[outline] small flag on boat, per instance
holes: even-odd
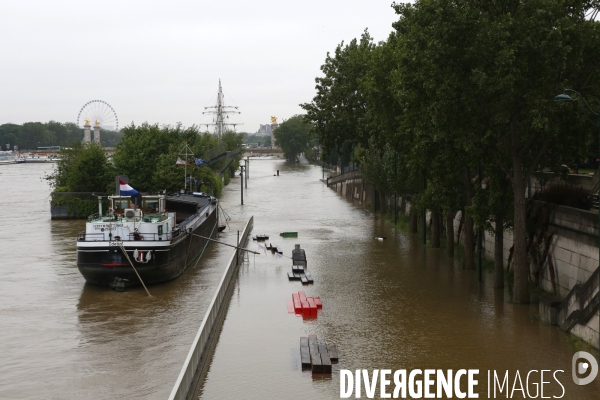
[[[177,158],[176,165],[186,165],[191,166],[191,164],[186,162],[187,161],[180,159],[182,158]]]
[[[194,158],[195,160],[196,165],[199,166],[204,165],[208,165],[208,162],[204,160],[198,158]]]
[[[139,192],[133,188],[128,184],[122,180],[120,179],[119,178],[120,190],[120,196],[133,196],[138,194]]]

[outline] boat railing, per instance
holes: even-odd
[[[138,241],[142,240],[147,241],[168,241],[177,236],[182,232],[178,229],[177,229],[169,233],[164,233],[160,235],[157,233],[130,233],[125,237],[116,236],[112,236],[109,240],[116,241]],[[106,241],[107,239],[105,232],[91,233],[87,233],[83,231],[77,234],[77,241]]]
[[[121,214],[107,214],[101,215],[98,213],[88,216],[87,221],[90,222],[155,222],[161,222],[169,217],[167,213],[147,213],[142,217],[127,218]]]
[[[104,241],[105,237],[103,232],[99,233],[86,233],[84,230],[77,235],[77,241]]]
[[[96,220],[100,218],[101,217],[99,213],[94,213],[96,214],[89,215],[87,221],[89,222],[93,222],[91,221]]]
[[[147,241],[158,241],[169,240],[175,236],[173,231],[173,234],[169,233],[164,233],[159,235],[158,233],[130,233],[128,236],[128,240],[133,241],[138,241],[142,240]]]

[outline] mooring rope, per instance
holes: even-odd
[[[238,249],[244,251],[249,252],[255,254],[260,254],[262,253],[258,252],[252,250],[237,246],[218,241],[210,238],[195,234],[192,233],[192,235],[211,241],[224,245]]]
[[[219,201],[218,206],[224,214],[225,216],[225,218],[224,218],[228,228],[230,231],[230,225],[229,227],[228,220],[232,219],[230,217],[225,211]]]
[[[207,241],[204,246],[193,268],[197,268],[196,267],[200,260],[208,245],[208,241]],[[211,231],[210,236],[212,236],[215,228],[216,227],[218,226],[218,217],[217,220]],[[190,232],[189,234],[199,236]],[[192,239],[190,236],[190,244]]]
[[[141,277],[135,267],[133,263],[130,259],[123,245],[121,243],[119,246],[125,255],[127,259],[130,263],[139,279],[147,293],[149,297],[152,297],[149,292],[144,283]]]

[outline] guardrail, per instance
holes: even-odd
[[[208,161],[209,161],[217,156],[226,152],[226,148],[224,144],[222,144],[206,152],[202,155],[203,160]]]
[[[235,250],[230,259],[229,263],[217,288],[216,292],[206,313],[179,375],[169,397],[169,400],[185,400],[190,392],[190,390],[192,395],[196,387],[192,387],[196,382],[196,374],[210,351],[210,342],[213,338],[212,335],[220,318],[221,307],[228,299],[226,295],[230,286],[230,284],[237,271],[238,263],[237,250]],[[253,226],[253,216],[248,221],[240,237],[240,246],[246,243],[249,234]]]
[[[328,186],[342,182],[348,180],[362,177],[362,174],[360,170],[355,170],[348,172],[344,173],[334,176],[330,176],[327,180],[327,184]]]

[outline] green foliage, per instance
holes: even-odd
[[[279,125],[273,134],[277,145],[282,149],[287,159],[291,161],[295,161],[298,155],[306,150],[309,146],[309,133],[311,125],[305,121],[304,116],[300,115],[295,115]]]
[[[161,183],[170,179],[174,181],[174,177],[176,169],[175,163],[178,146],[182,146],[182,134],[178,126],[174,128],[167,126],[162,128],[157,124],[151,125],[147,123],[137,126],[133,124],[124,128],[124,135],[122,140],[116,147],[113,160],[117,173],[129,176],[129,180],[138,191],[149,192],[155,192],[166,189]],[[166,153],[171,153],[171,158],[161,157]],[[155,179],[155,175],[159,170],[160,176]],[[164,167],[173,166],[165,171]]]
[[[65,192],[104,192],[113,193],[115,175],[127,175],[132,186],[141,192],[156,193],[164,190],[170,193],[177,192],[184,187],[184,166],[175,164],[178,158],[186,159],[183,148],[186,142],[192,153],[199,158],[208,151],[222,144],[229,150],[240,146],[242,134],[226,133],[221,139],[209,134],[200,134],[196,126],[184,128],[179,124],[173,127],[145,124],[138,126],[132,125],[125,128],[122,142],[117,145],[113,158],[114,165],[109,162],[103,149],[95,143],[84,145],[79,141],[75,141],[70,147],[61,149],[61,156],[53,173],[46,178],[56,193]],[[190,164],[187,168],[188,182],[186,186],[193,190],[199,190],[219,196],[222,190],[223,184],[220,176],[207,166],[196,166],[191,155],[186,158]],[[224,159],[211,166],[215,168],[223,168],[232,159]],[[84,210],[88,207],[78,203],[72,206]],[[65,128],[54,124],[54,129],[60,130]]]
[[[584,153],[591,136],[573,110],[558,106],[551,100],[567,86],[600,92],[600,81],[592,78],[599,73],[598,49],[600,45],[598,23],[584,19],[589,3],[554,0],[472,2],[466,1],[422,0],[413,4],[394,5],[401,18],[395,25],[401,37],[399,44],[399,66],[396,81],[399,102],[405,106],[401,124],[412,133],[415,150],[424,160],[427,154],[447,161],[442,164],[452,173],[452,163],[465,171],[465,182],[469,181],[475,162],[482,161],[485,170],[500,169],[512,183],[515,280],[514,302],[527,302],[528,259],[526,249],[525,202],[524,191],[529,177],[534,170],[546,167],[556,168],[562,164],[573,165]],[[491,210],[490,215],[506,214],[501,203],[499,209]],[[467,206],[472,188],[466,182]]]
[[[20,134],[22,127],[21,125],[13,124],[4,124],[0,126],[0,148],[6,150],[12,149],[12,148],[16,143],[18,146],[18,138]],[[7,148],[6,145],[10,145],[10,148]]]
[[[104,130],[102,131],[101,132],[101,143],[103,147],[105,147],[114,148],[121,140],[124,134],[122,130],[118,132],[112,131]]]
[[[80,142],[83,140],[83,129],[71,122],[61,123],[54,121],[50,121],[46,123],[36,122],[29,122],[22,125],[10,124],[6,124],[0,125],[0,149],[6,149],[6,143],[12,147],[16,145],[22,150],[35,150],[39,147],[52,146],[57,146],[66,147],[77,141]],[[122,136],[122,132],[104,131],[101,131],[101,142],[103,147],[114,147],[120,140]]]
[[[200,177],[204,183],[202,191],[210,193],[212,195],[217,197],[221,195],[223,184],[221,177],[205,166],[201,171]]]
[[[78,197],[78,194],[54,192],[52,195],[51,202],[53,206],[60,206],[67,205],[67,214],[72,218],[86,218],[89,216],[98,212],[98,200],[94,198],[88,198],[88,196],[84,196],[85,198]]]
[[[597,2],[573,0],[533,0],[529,1],[497,0],[485,2],[433,0],[418,0],[413,3],[393,4],[399,18],[394,25],[395,30],[384,43],[373,44],[367,32],[347,45],[340,44],[333,55],[328,54],[322,67],[323,77],[316,78],[317,94],[310,103],[302,105],[323,148],[324,159],[338,155],[343,166],[349,159],[348,154],[359,160],[366,179],[382,193],[410,194],[417,204],[433,210],[455,211],[465,207],[469,218],[490,229],[496,220],[515,231],[515,302],[528,301],[525,211],[525,187],[531,172],[547,168],[556,171],[563,165],[575,165],[588,157],[597,132],[585,117],[588,110],[575,104],[560,106],[551,100],[566,88],[576,89],[587,98],[600,95],[600,23],[589,17]],[[479,162],[489,185],[486,190],[476,189],[473,179]]]
[[[44,124],[37,122],[28,122],[23,125],[20,131],[19,138],[19,147],[22,149],[37,149],[37,147],[46,145],[52,141],[53,136],[52,132],[48,130]]]
[[[312,147],[309,146],[304,150],[305,156],[309,162],[314,163],[316,160],[316,158]]]
[[[315,79],[316,83],[317,94],[310,103],[300,104],[307,113],[305,119],[312,124],[312,132],[316,135],[327,154],[334,149],[339,149],[347,142],[350,149],[359,144],[366,148],[369,138],[368,131],[362,122],[364,118],[367,108],[366,100],[361,85],[361,80],[365,78],[370,66],[371,55],[374,45],[370,36],[366,30],[362,35],[360,41],[354,39],[345,46],[343,42],[336,48],[333,56],[328,53],[325,62],[321,67],[324,76]]]
[[[239,133],[232,131],[227,131],[221,135],[221,141],[225,146],[226,150],[230,151],[235,149],[240,148],[243,142],[244,135],[243,133]]]
[[[243,139],[243,143],[244,143],[248,145],[257,144],[262,147],[267,147],[271,145],[271,140],[270,135],[261,135],[246,133],[244,133]]]
[[[49,181],[51,187],[58,191],[79,192],[104,192],[114,179],[114,171],[112,165],[110,164],[104,151],[101,147],[94,143],[90,144],[84,145],[79,142],[74,142],[71,148],[63,148],[60,152],[60,157],[53,173],[45,178]]]
[[[244,134],[242,133],[237,133],[233,131],[226,131],[220,138],[221,142],[224,144],[227,151],[236,151],[242,147]],[[241,154],[235,157],[232,161],[226,158],[222,160],[212,168],[217,171],[222,171],[223,167],[222,165],[231,161],[231,166],[236,169],[239,164],[242,158]]]
[[[131,125],[124,128],[124,135],[122,141],[117,145],[113,158],[117,173],[129,176],[129,182],[139,191],[154,193],[165,190],[169,193],[177,192],[184,187],[184,165],[176,165],[177,158],[186,159],[184,148],[186,142],[195,157],[201,158],[204,153],[222,144],[228,151],[241,145],[242,135],[234,132],[226,132],[220,139],[213,135],[205,133],[200,133],[196,126],[185,128],[180,124],[174,126],[143,123],[139,126]],[[224,159],[212,164],[210,168],[206,166],[196,167],[192,156],[188,156],[187,160],[191,165],[187,167],[187,174],[191,179],[191,189],[198,190],[204,185],[204,190],[217,196],[221,193],[222,185],[220,177],[212,170],[221,170],[230,160]],[[190,188],[190,181],[186,185]]]
[[[514,206],[514,197],[510,183],[505,174],[498,168],[491,169],[483,172],[485,190],[476,185],[476,193],[471,207],[467,207],[466,212],[473,217],[475,222],[493,234],[495,225],[500,220],[504,229],[511,229]]]

